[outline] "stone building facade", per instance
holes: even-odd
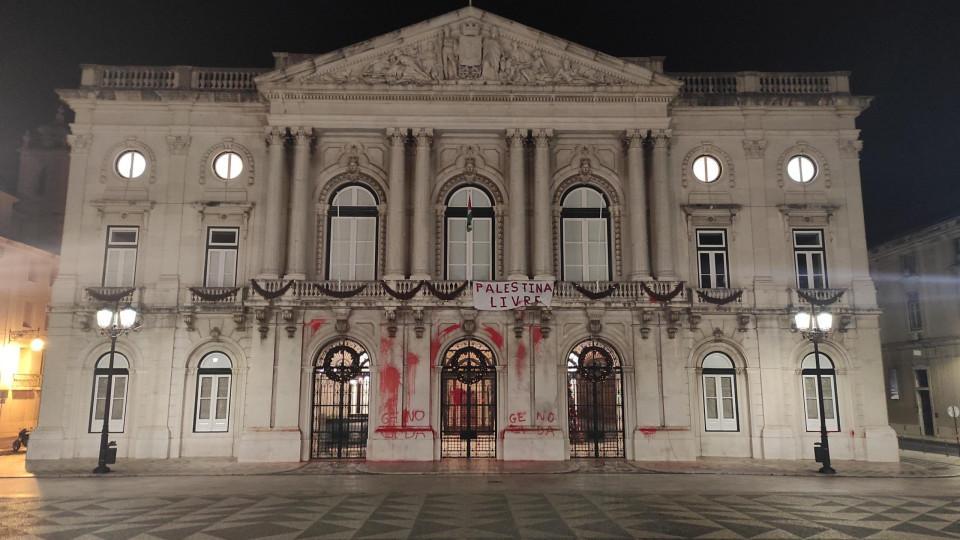
[[[935,437],[955,441],[955,424],[948,414],[948,407],[960,405],[960,345],[960,292],[957,285],[957,273],[960,268],[960,219],[954,217],[883,243],[870,250],[871,269],[877,286],[878,301],[883,311],[881,318],[881,335],[890,424],[899,435],[909,437]]]
[[[662,58],[614,58],[471,7],[324,55],[276,54],[275,70],[84,65],[79,88],[60,92],[75,114],[62,270],[55,286],[45,396],[29,459],[95,456],[105,401],[100,383],[112,375],[121,390],[109,399],[120,457],[234,456],[241,460],[292,461],[326,458],[425,460],[469,458],[561,460],[573,457],[619,457],[638,460],[688,460],[703,456],[810,459],[815,434],[804,362],[812,347],[791,329],[792,313],[804,304],[799,287],[820,298],[843,294],[834,308],[842,327],[823,348],[832,361],[832,446],[835,458],[897,460],[896,439],[886,421],[875,293],[867,266],[855,121],[870,100],[850,93],[847,73],[665,73]],[[101,361],[109,345],[93,328],[92,312],[113,293],[142,311],[142,329],[118,342],[123,359],[112,374]]]

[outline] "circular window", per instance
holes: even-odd
[[[813,180],[817,174],[817,167],[813,159],[805,155],[795,155],[788,160],[787,167],[787,173],[791,180],[800,183],[807,183]]]
[[[213,167],[216,175],[220,178],[226,180],[231,180],[237,178],[241,173],[243,169],[243,162],[240,156],[236,152],[229,151],[219,154],[214,160]]]
[[[142,176],[146,169],[146,159],[141,152],[134,150],[126,150],[120,154],[116,162],[116,172],[122,177],[128,179],[134,179]]]
[[[693,162],[693,173],[697,180],[706,183],[710,183],[715,181],[720,177],[721,171],[721,166],[719,160],[712,156],[708,155],[700,155]]]

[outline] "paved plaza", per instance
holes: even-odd
[[[598,467],[545,474],[485,474],[480,470],[465,470],[463,474],[379,474],[355,468],[352,472],[332,472],[318,467],[216,476],[147,474],[143,476],[83,477],[24,477],[0,479],[0,537],[29,538],[177,539],[182,538],[550,538],[960,538],[960,477],[921,478],[906,475],[895,478],[788,476],[731,473],[717,474],[617,473],[618,467]]]

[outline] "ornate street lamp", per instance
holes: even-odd
[[[109,434],[109,422],[111,414],[114,360],[117,338],[139,328],[137,324],[138,312],[132,308],[128,307],[120,309],[119,302],[115,309],[104,308],[96,312],[96,321],[101,335],[109,337],[111,341],[107,382],[105,393],[103,420],[98,465],[92,472],[96,474],[103,474],[111,471],[107,464],[115,462],[115,455],[110,457],[110,447],[108,442]]]
[[[795,314],[794,321],[796,327],[806,339],[812,341],[814,349],[817,394],[818,400],[821,441],[815,445],[815,457],[817,462],[823,464],[818,472],[825,474],[835,474],[835,470],[831,466],[822,383],[822,375],[819,348],[819,344],[826,339],[832,329],[833,317],[831,313],[822,309],[818,311],[816,304],[810,312],[802,310]]]

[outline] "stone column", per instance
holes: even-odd
[[[404,254],[407,250],[406,235],[405,182],[404,174],[405,170],[405,145],[407,134],[406,129],[396,128],[389,128],[386,133],[390,146],[389,179],[389,190],[387,195],[386,238],[386,267],[383,279],[390,280],[402,280],[405,276]]]
[[[311,128],[298,127],[292,131],[294,142],[294,165],[291,189],[291,198],[292,208],[289,217],[289,243],[287,255],[287,272],[284,279],[306,280],[307,264],[307,247],[309,212],[309,205],[311,198],[309,177],[309,160],[312,132]]]
[[[526,230],[526,185],[523,142],[526,135],[525,130],[515,129],[509,129],[506,134],[510,151],[508,216],[509,234],[507,239],[509,268],[508,279],[515,280],[527,279],[529,276],[526,258],[527,235]]]
[[[551,178],[549,149],[550,139],[553,135],[553,131],[548,129],[534,130],[533,136],[535,147],[535,170],[533,204],[534,214],[532,232],[530,238],[534,239],[534,260],[533,267],[535,279],[553,281],[555,277],[552,266],[553,233],[552,228],[550,182]]]
[[[284,176],[283,166],[285,133],[285,128],[273,127],[267,132],[268,152],[268,179],[266,189],[266,205],[264,221],[265,232],[263,243],[260,277],[270,279],[277,279],[281,274],[282,268],[283,240],[283,218],[286,190],[286,180]]]
[[[633,130],[626,133],[627,149],[629,228],[627,236],[627,244],[630,248],[631,258],[631,270],[629,278],[634,281],[650,279],[650,271],[649,250],[650,240],[648,234],[644,151],[643,147],[644,133],[639,130]]]
[[[411,271],[411,279],[419,280],[430,279],[430,256],[429,252],[430,238],[433,231],[430,192],[430,176],[431,146],[433,130],[428,128],[421,128],[416,131],[415,136],[416,140],[415,173],[413,192],[413,231]]]
[[[668,167],[669,148],[669,140],[670,134],[668,130],[659,130],[653,135],[654,147],[652,159],[653,178],[652,193],[654,212],[655,239],[654,246],[654,272],[658,280],[673,280],[677,278],[674,265],[673,205]]]

